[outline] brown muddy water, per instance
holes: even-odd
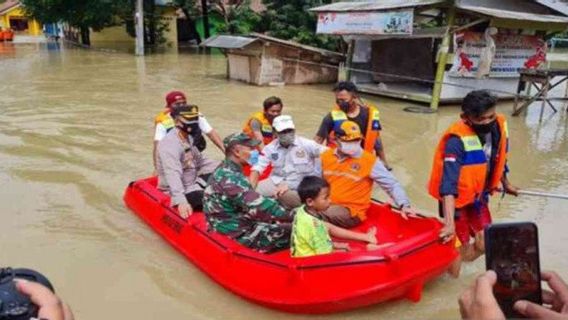
[[[214,127],[224,136],[239,129],[248,114],[259,109],[264,98],[271,95],[282,96],[286,113],[293,115],[302,136],[312,137],[333,100],[329,85],[262,88],[225,80],[225,60],[221,55],[165,54],[136,58],[129,54],[92,51],[46,44],[24,45],[0,44],[0,266],[29,266],[42,271],[52,280],[61,296],[71,305],[79,319],[287,319],[320,318],[279,313],[247,302],[221,288],[170,247],[123,205],[122,194],[129,181],[149,175],[152,171],[151,153],[153,117],[164,106],[164,94],[173,88],[184,90],[191,101],[199,105]],[[443,130],[459,116],[458,107],[444,107],[436,114],[416,114],[402,111],[409,103],[369,97],[381,107],[386,151],[397,176],[407,189],[415,205],[429,212],[436,211],[436,204],[426,193],[425,189],[435,145]],[[566,112],[555,114],[549,112],[539,121],[540,107],[533,106],[525,116],[509,119],[511,139],[510,180],[521,188],[568,194],[568,118]],[[542,268],[557,270],[568,279],[568,250],[568,201],[524,196],[517,199],[494,197],[492,204],[494,218],[499,221],[528,220],[539,224]],[[421,303],[399,301],[325,317],[333,319],[453,319],[458,317],[457,296],[484,267],[483,258],[465,267],[462,277],[456,281],[444,276],[426,286]],[[511,114],[511,104],[500,105],[501,112]],[[218,159],[222,156],[213,146],[207,152]]]

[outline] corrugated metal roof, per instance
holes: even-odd
[[[556,11],[568,16],[568,0],[535,0],[536,2],[540,4],[548,7]]]
[[[283,45],[300,49],[307,51],[316,52],[324,56],[340,58],[340,59],[345,58],[343,54],[302,44],[296,42],[279,39],[267,35],[256,33],[250,33],[247,37],[241,36],[221,35],[217,35],[210,38],[201,43],[201,46],[225,49],[241,49],[256,41],[261,41],[277,43]]]
[[[508,19],[530,21],[544,22],[549,23],[559,23],[568,24],[568,17],[564,16],[544,14],[538,14],[531,12],[527,12],[507,10],[498,7],[482,6],[474,5],[472,1],[456,0],[456,7],[460,9],[474,12],[489,16],[495,17],[503,19]]]
[[[288,46],[302,49],[308,51],[316,52],[321,54],[325,56],[335,56],[339,58],[343,58],[344,56],[343,54],[311,46],[305,45],[295,42],[287,40],[278,39],[267,35],[256,33],[251,33],[250,36],[256,37],[263,40],[277,43]]]
[[[442,3],[446,2],[446,0],[407,0],[403,1],[399,0],[381,0],[379,1],[368,1],[346,2],[339,2],[310,9],[310,11],[321,12],[343,12],[366,11],[375,11],[406,8]]]
[[[221,35],[217,35],[208,39],[201,43],[201,46],[218,48],[227,49],[241,49],[257,40],[256,38],[252,38],[240,36]]]
[[[457,0],[456,3],[463,5],[467,5],[477,7],[485,7],[485,8],[501,10],[535,14],[552,15],[556,15],[553,11],[547,7],[539,4],[532,0]]]

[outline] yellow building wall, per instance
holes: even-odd
[[[90,37],[92,47],[99,48],[110,48],[114,49],[127,48],[134,45],[135,39],[128,34],[124,25],[108,27],[100,31],[96,32],[91,30]],[[177,18],[176,9],[167,7],[162,9],[160,20],[167,25],[167,30],[164,31],[164,37],[166,41],[165,45],[170,48],[177,48]]]
[[[105,28],[98,32],[92,31],[91,29],[90,36],[91,46],[95,48],[108,48],[115,49],[128,48],[134,46],[134,38],[130,37],[126,30],[125,25],[117,26],[109,27]]]
[[[167,7],[163,9],[161,17],[161,21],[167,25],[167,29],[164,33],[164,37],[166,41],[165,46],[172,48],[177,48],[178,39],[177,28],[177,16],[176,9]]]
[[[39,22],[34,19],[29,18],[25,16],[24,12],[18,7],[8,11],[2,15],[0,15],[0,23],[3,28],[10,28],[10,18],[23,18],[28,20],[28,27],[27,34],[35,36],[42,34],[42,26]]]

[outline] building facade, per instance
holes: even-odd
[[[0,5],[0,27],[3,29],[12,29],[16,34],[20,34],[34,36],[42,35],[42,25],[37,21],[26,16],[19,1],[12,0],[8,0],[1,4]]]

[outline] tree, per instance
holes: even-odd
[[[197,30],[195,23],[196,23],[194,17],[198,17],[200,13],[196,5],[196,0],[175,0],[175,4],[178,8],[182,10],[187,20],[187,30],[192,39],[195,39],[199,45],[201,42],[201,38]]]
[[[247,34],[254,30],[262,21],[262,17],[250,8],[250,0],[243,0],[229,1],[218,0],[213,1],[215,10],[224,18],[224,25],[217,26],[217,30],[223,33],[236,34]]]
[[[49,23],[66,22],[71,26],[80,29],[82,43],[86,45],[90,45],[89,28],[98,31],[105,27],[117,24],[116,17],[124,15],[129,9],[131,13],[133,6],[130,0],[83,0],[79,1],[75,0],[21,0],[22,5],[26,13],[30,16],[43,23]]]
[[[308,10],[317,6],[331,3],[331,0],[262,0],[268,9],[263,15],[263,21],[260,25],[258,31],[266,31],[269,35],[286,40],[290,40],[305,44],[319,47],[334,51],[340,49],[343,45],[342,39],[335,37],[315,34],[317,23],[317,14]]]

